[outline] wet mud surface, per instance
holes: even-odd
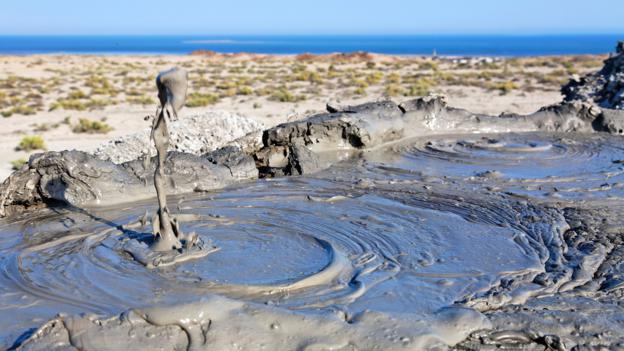
[[[466,187],[473,187],[482,191],[497,191],[513,195],[553,201],[580,201],[602,199],[617,199],[622,197],[624,184],[624,147],[621,137],[605,134],[531,133],[509,133],[505,134],[487,134],[446,136],[403,141],[387,149],[372,153],[367,158],[372,161],[372,166],[384,169],[387,176],[410,179],[415,177],[426,182],[451,182]]]
[[[1,245],[2,267],[0,302],[3,312],[1,341],[7,346],[18,340],[22,349],[33,349],[54,343],[77,348],[113,349],[122,344],[148,349],[156,337],[164,349],[232,348],[239,335],[230,323],[244,324],[251,339],[239,341],[243,348],[262,344],[268,349],[412,349],[453,346],[464,349],[502,346],[541,349],[555,345],[616,345],[622,341],[622,252],[619,215],[622,207],[620,186],[624,145],[618,136],[603,134],[516,133],[512,134],[446,135],[433,138],[411,138],[370,150],[313,175],[246,182],[212,192],[169,199],[183,231],[194,232],[220,250],[198,259],[152,270],[137,262],[122,248],[127,241],[149,237],[149,226],[139,220],[157,209],[152,200],[120,206],[83,209],[68,207],[42,210],[3,221]],[[35,333],[34,329],[61,311],[68,314],[122,315],[111,320],[70,317],[54,318]],[[190,326],[185,322],[196,310],[207,311]],[[138,336],[127,337],[123,323],[130,323]],[[620,206],[605,207],[603,200]],[[308,330],[313,324],[326,329]],[[187,306],[167,311],[167,306]],[[106,343],[108,337],[121,344]]]

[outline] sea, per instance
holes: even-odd
[[[401,55],[481,56],[535,56],[556,55],[601,54],[613,52],[617,41],[624,40],[624,34],[563,35],[382,35],[266,36],[210,36],[206,35],[148,36],[0,36],[0,54],[94,54],[103,55],[130,54],[150,55],[169,54],[187,54],[197,50],[209,50],[222,53],[296,54],[305,53],[319,54],[362,51],[374,53]]]

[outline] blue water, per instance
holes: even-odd
[[[276,54],[320,53],[364,51],[377,53],[411,55],[431,55],[434,51],[439,55],[468,56],[486,55],[497,56],[518,56],[609,53],[613,51],[617,40],[624,40],[624,35],[564,35],[530,36],[453,35],[435,36],[431,35],[423,36],[0,36],[0,54],[37,54],[60,53],[87,54],[184,54],[197,50],[211,50],[223,53],[235,53],[242,52]]]

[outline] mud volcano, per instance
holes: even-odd
[[[182,233],[197,233],[199,240],[220,247],[219,251],[181,263],[163,256],[149,268],[130,255],[127,245],[152,237],[150,215],[157,212],[153,191],[154,159],[115,164],[78,151],[50,152],[35,156],[1,185],[0,262],[1,344],[21,350],[65,349],[98,350],[134,349],[391,350],[434,348],[477,349],[611,349],[624,347],[623,183],[624,141],[611,126],[624,121],[623,111],[600,108],[590,103],[574,101],[546,107],[530,115],[483,116],[446,106],[443,98],[432,96],[397,105],[390,101],[353,106],[328,106],[328,112],[265,130],[259,148],[250,137],[200,156],[169,151],[164,165],[169,208],[177,218]]]

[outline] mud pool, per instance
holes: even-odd
[[[68,348],[113,349],[122,345],[146,349],[157,345],[165,349],[224,349],[254,347],[269,349],[413,349],[459,345],[505,344],[533,346],[584,341],[582,332],[570,339],[547,339],[524,326],[517,315],[501,315],[507,306],[537,303],[566,296],[557,306],[577,309],[579,295],[585,298],[610,296],[618,287],[619,268],[605,265],[618,245],[599,238],[592,246],[568,240],[571,214],[552,201],[574,201],[588,208],[597,208],[606,200],[621,205],[624,146],[621,137],[604,134],[521,133],[453,135],[405,139],[362,152],[359,156],[312,175],[249,181],[206,193],[174,197],[169,200],[184,232],[197,232],[204,243],[220,248],[206,257],[167,267],[147,268],[124,251],[124,243],[149,237],[144,214],[156,211],[154,201],[142,201],[110,207],[81,208],[72,206],[43,209],[2,221],[0,243],[2,274],[0,278],[0,345],[42,350],[47,345],[63,345]],[[617,209],[604,210],[604,217],[615,221]],[[612,333],[605,340],[615,344],[623,334]],[[623,319],[614,300],[612,318]],[[513,320],[520,331],[504,332]],[[596,283],[600,269],[611,273]],[[576,227],[589,220],[577,214]],[[497,333],[474,340],[477,333]],[[85,317],[66,317],[85,313]]]

